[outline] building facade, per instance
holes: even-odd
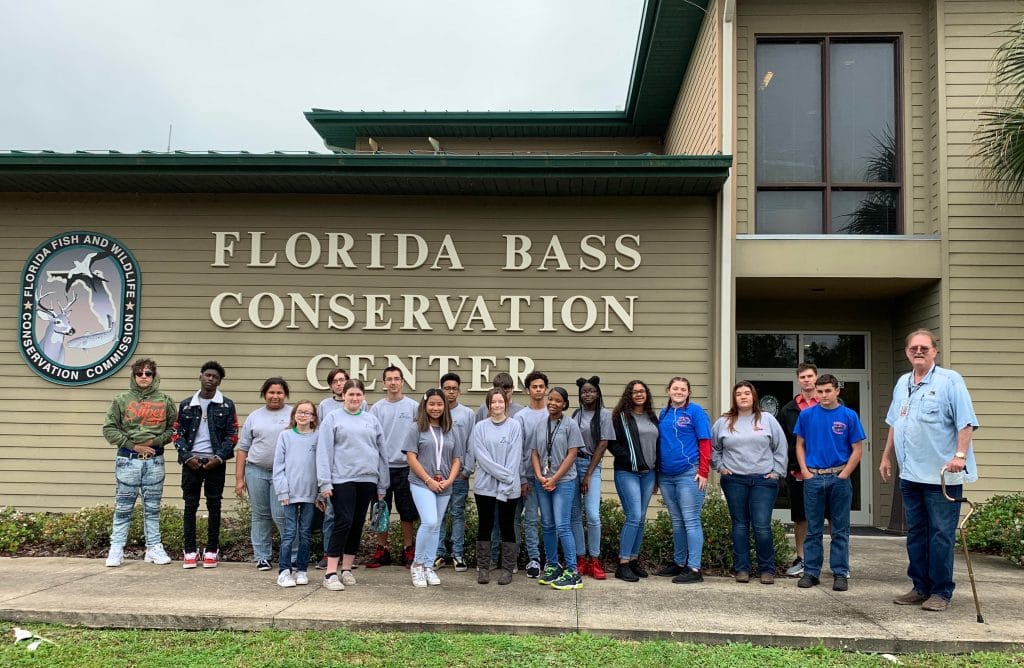
[[[228,369],[222,389],[247,413],[258,406],[261,381],[279,373],[292,382],[292,399],[324,395],[326,370],[338,364],[373,382],[388,363],[402,366],[414,395],[433,385],[447,369],[461,374],[467,404],[478,406],[494,372],[544,370],[555,384],[571,388],[577,377],[599,374],[610,405],[629,379],[644,378],[664,402],[664,384],[675,374],[690,378],[696,399],[714,415],[726,408],[735,379],[755,380],[767,410],[793,396],[796,363],[810,360],[844,380],[843,398],[860,412],[870,439],[855,499],[856,524],[888,525],[893,489],[877,477],[891,387],[906,366],[901,337],[915,327],[929,327],[940,337],[940,362],[964,374],[983,426],[974,441],[982,477],[971,491],[978,498],[1022,489],[1023,448],[1011,432],[1015,403],[1007,392],[1024,381],[1024,366],[1016,359],[1024,318],[1021,206],[986,186],[972,145],[979,114],[998,100],[991,85],[992,57],[1020,8],[1010,0],[869,2],[745,0],[651,1],[646,5],[625,112],[359,113],[313,110],[305,115],[331,152],[322,154],[0,153],[0,223],[11,334],[0,345],[7,371],[0,386],[7,408],[0,420],[0,504],[31,510],[68,510],[110,501],[112,453],[98,430],[111,396],[128,386],[128,369],[111,364],[84,383],[132,329],[131,352],[158,360],[163,390],[179,401],[196,390],[200,364],[216,358]],[[138,313],[108,308],[103,296],[123,307],[137,291]],[[128,254],[87,246],[94,233]],[[166,484],[178,485],[173,464]]]

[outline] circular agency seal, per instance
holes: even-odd
[[[140,306],[141,280],[138,264],[131,252],[114,238],[95,232],[71,231],[54,236],[39,245],[28,258],[21,276],[19,335],[19,349],[28,366],[38,375],[53,383],[76,386],[97,382],[115,373],[130,359],[138,343],[138,314]]]

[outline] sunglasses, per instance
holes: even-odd
[[[152,371],[147,370],[135,372],[135,377],[152,377],[156,374]]]
[[[907,349],[908,352],[913,353],[925,353],[931,350],[931,346],[909,346]]]

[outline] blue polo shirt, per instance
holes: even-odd
[[[864,431],[858,416],[854,411],[841,404],[833,409],[828,409],[818,404],[800,412],[793,433],[805,440],[805,462],[808,468],[824,469],[844,465],[849,459],[852,452],[852,445],[865,439]]]
[[[974,411],[970,396],[962,378],[957,372],[934,365],[918,385],[913,383],[913,371],[900,377],[893,391],[893,399],[886,417],[887,424],[893,429],[895,450],[901,478],[913,482],[939,485],[939,470],[956,454],[958,432],[969,425],[978,430],[980,425]],[[977,481],[978,473],[972,446],[967,455],[965,473],[947,474],[947,484]]]

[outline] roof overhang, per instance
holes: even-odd
[[[667,126],[706,12],[708,0],[646,0],[624,111],[560,112],[351,112],[317,109],[304,113],[308,121],[332,149],[355,149],[359,137],[592,137],[663,136]]]
[[[0,154],[0,192],[282,193],[415,195],[622,196],[704,196],[719,191],[728,174],[732,156],[635,155],[631,156],[486,156],[360,154],[142,153],[62,153],[14,151]]]

